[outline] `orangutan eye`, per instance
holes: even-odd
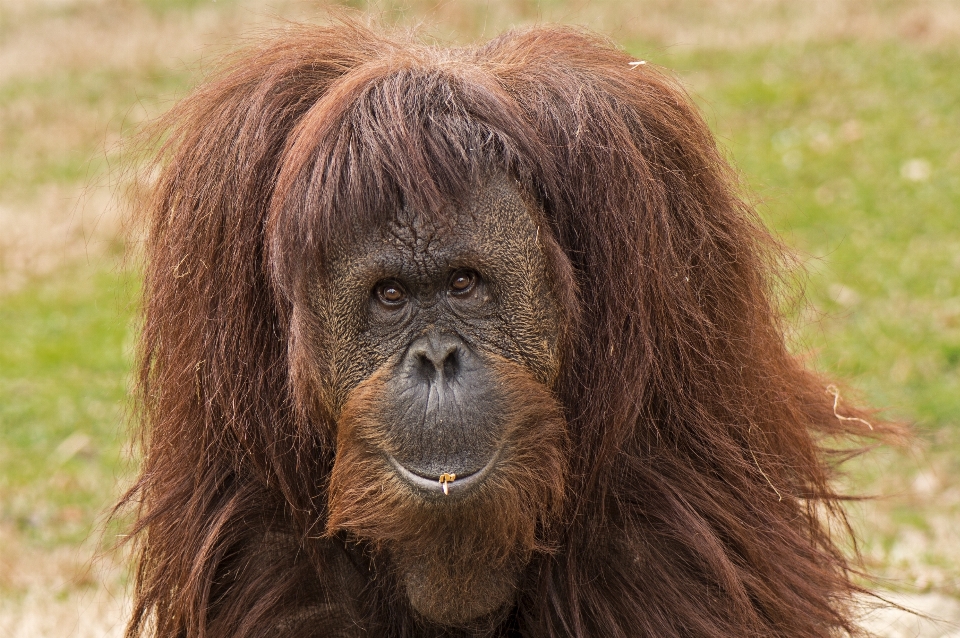
[[[375,291],[376,296],[379,301],[385,305],[390,306],[398,306],[404,303],[406,299],[406,294],[402,287],[395,281],[385,281],[377,284]]]
[[[458,270],[452,275],[449,286],[451,294],[458,295],[466,295],[472,291],[476,284],[478,277],[475,272],[468,270]]]

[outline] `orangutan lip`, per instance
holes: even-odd
[[[426,477],[418,474],[406,468],[389,453],[385,453],[385,457],[397,473],[409,484],[415,488],[426,492],[432,495],[446,496],[461,495],[472,488],[480,484],[495,466],[499,457],[499,450],[487,463],[484,467],[468,475],[456,475],[455,480],[448,482],[445,487],[440,481],[438,477]]]

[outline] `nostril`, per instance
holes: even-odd
[[[459,339],[444,336],[436,337],[432,336],[422,338],[413,344],[408,354],[407,365],[418,372],[424,379],[432,380],[438,373],[450,380],[461,372],[463,359],[465,355]]]
[[[442,366],[444,375],[448,378],[452,378],[459,370],[460,366],[459,347],[453,346],[443,359]]]
[[[415,353],[417,365],[421,370],[431,376],[437,371],[442,371],[445,375],[449,376],[456,373],[459,369],[459,363],[458,348],[454,346],[450,348],[445,352],[435,352],[423,351]]]
[[[434,377],[436,373],[437,367],[426,352],[416,352],[414,356],[417,368],[425,378],[430,379]]]

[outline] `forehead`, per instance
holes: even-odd
[[[539,231],[536,210],[530,206],[515,183],[504,177],[482,184],[461,206],[453,206],[441,213],[429,213],[408,209],[401,210],[381,225],[364,233],[360,242],[342,252],[340,264],[353,272],[364,264],[377,270],[381,276],[394,275],[413,277],[429,276],[437,271],[453,267],[476,267],[496,270],[509,269],[529,270],[541,266],[542,255],[538,247]]]

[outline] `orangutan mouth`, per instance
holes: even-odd
[[[495,468],[500,455],[496,454],[480,469],[470,473],[457,473],[445,472],[437,476],[425,476],[408,469],[387,452],[385,457],[398,476],[419,493],[429,497],[444,496],[464,496],[482,483],[485,479]]]

